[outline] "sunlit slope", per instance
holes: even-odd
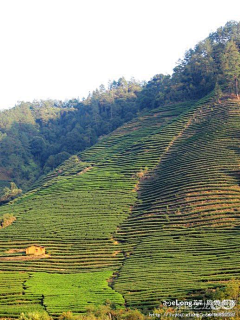
[[[124,304],[124,300],[121,294],[110,288],[107,280],[112,276],[112,271],[106,271],[77,273],[66,274],[38,272],[33,273],[21,272],[0,272],[0,317],[18,318],[21,312],[26,312],[46,311],[51,315],[55,317],[67,310],[71,310],[75,315],[84,312],[89,305],[103,305],[108,300],[112,301],[116,306],[120,306]]]
[[[0,316],[17,317],[19,312],[39,309],[45,309],[52,315],[59,315],[62,311],[71,310],[76,313],[84,311],[89,304],[101,304],[107,299],[117,304],[123,304],[122,296],[113,290],[106,290],[106,285],[113,272],[119,270],[125,258],[125,254],[122,243],[113,238],[117,230],[130,214],[136,200],[138,182],[145,172],[156,166],[159,162],[160,155],[165,152],[169,145],[187,125],[189,115],[180,115],[190,108],[197,108],[191,103],[184,103],[143,115],[138,119],[117,130],[88,151],[80,155],[72,157],[52,173],[40,180],[33,191],[20,198],[8,205],[0,207],[0,215],[11,212],[17,219],[12,225],[0,230],[0,266],[2,283],[0,291]],[[42,259],[24,260],[24,253],[15,251],[25,248],[32,244],[44,245],[49,256]],[[70,292],[74,283],[77,291],[81,286],[81,278],[80,274],[85,274],[84,281],[91,278],[91,283],[80,292],[77,301],[74,293],[66,296],[66,292]],[[55,285],[55,275],[51,278],[54,282],[50,285],[47,271],[59,276],[58,292],[54,290],[54,298],[50,288]],[[11,283],[17,283],[9,293],[9,281],[3,280],[9,277]],[[63,274],[75,273],[77,277],[67,277]],[[99,282],[98,288],[93,290],[95,280]],[[39,277],[35,272],[40,272]],[[41,286],[38,280],[40,276]]]
[[[18,219],[10,226],[0,230],[1,270],[29,271],[74,272],[96,270],[103,268],[114,270],[119,268],[124,257],[121,243],[117,243],[113,236],[117,229],[129,215],[136,199],[137,194],[134,188],[139,178],[138,173],[147,166],[150,168],[156,166],[159,160],[159,154],[165,150],[178,131],[182,131],[188,119],[181,120],[177,129],[173,126],[168,129],[168,124],[173,122],[179,115],[191,106],[190,103],[168,107],[163,111],[157,110],[145,115],[117,130],[88,151],[66,162],[54,172],[40,181],[36,189],[9,205],[0,207],[0,215],[11,213]],[[22,253],[13,253],[9,250],[24,248],[32,244],[44,245],[50,257],[39,260],[23,261],[12,257],[22,255]],[[166,129],[166,134],[162,136],[161,131]],[[10,256],[12,260],[5,260]]]
[[[126,260],[115,282],[114,288],[123,294],[129,305],[156,306],[161,299],[191,296],[197,295],[207,288],[215,286],[222,281],[240,276],[240,231],[239,224],[240,202],[240,105],[238,101],[225,100],[220,104],[208,102],[196,109],[185,129],[162,155],[160,163],[139,185],[140,189],[137,202],[133,208],[131,216],[122,224],[117,236],[118,240],[125,243],[125,250],[129,256]]]
[[[240,154],[239,147],[240,105],[237,101],[225,100],[220,104],[215,104],[210,96],[196,103],[186,103],[171,106],[140,115],[137,119],[118,129],[90,149],[66,162],[55,171],[39,181],[34,190],[10,204],[0,207],[0,215],[12,212],[17,219],[11,226],[0,230],[0,270],[33,272],[33,278],[37,280],[34,272],[50,273],[89,273],[95,271],[115,273],[113,289],[123,295],[128,305],[137,306],[157,306],[161,299],[168,297],[184,297],[211,286],[215,286],[219,281],[239,276],[239,238],[238,219],[240,204],[239,170]],[[47,288],[34,288],[34,280],[29,279],[23,286],[23,292],[35,298],[29,298],[30,303],[47,306],[50,313],[57,314],[61,312],[61,307],[51,304]],[[31,244],[44,245],[50,257],[36,260],[22,260],[18,258],[23,253],[13,253],[8,250],[24,248]],[[2,307],[14,297],[5,297]],[[27,283],[31,284],[31,289],[24,287]],[[38,299],[45,293],[44,301]],[[58,301],[62,300],[60,292]],[[69,290],[63,287],[60,291]]]

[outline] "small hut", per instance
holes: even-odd
[[[26,255],[44,255],[45,253],[45,247],[37,245],[33,245],[27,248],[26,249]]]

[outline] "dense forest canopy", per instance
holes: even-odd
[[[240,71],[240,23],[233,21],[229,21],[224,27],[220,27],[216,32],[210,34],[209,37],[197,44],[194,49],[191,49],[186,52],[184,58],[178,61],[177,66],[175,67],[172,75],[157,75],[151,79],[143,89],[140,95],[140,108],[150,108],[159,106],[172,102],[189,100],[194,99],[200,99],[214,89],[218,83],[224,92],[233,93],[238,94]]]
[[[71,100],[64,102],[52,100],[44,101],[22,102],[13,109],[1,112],[0,123],[0,180],[13,181],[25,189],[30,186],[40,175],[53,169],[72,155],[94,144],[100,136],[105,135],[109,133],[127,121],[131,120],[136,114],[138,110],[136,103],[137,93],[142,89],[142,84],[138,83],[133,79],[130,82],[122,78],[109,84],[108,90],[102,85],[83,101],[75,100]]]
[[[210,34],[208,38],[198,43],[195,48],[187,51],[183,59],[178,61],[172,75],[157,74],[147,83],[140,83],[133,79],[126,81],[123,77],[109,84],[107,89],[102,85],[87,97],[81,101],[74,99],[65,102],[54,100],[26,102],[22,102],[12,109],[0,113],[0,192],[11,180],[24,190],[30,187],[32,183],[42,175],[53,169],[70,156],[91,146],[102,136],[111,132],[126,122],[134,118],[140,111],[154,108],[175,102],[200,99],[214,89],[218,100],[223,93],[233,94],[238,97],[239,91],[240,67],[240,23],[231,20],[225,26]]]

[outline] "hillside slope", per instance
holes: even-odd
[[[2,281],[1,289],[0,314],[15,316],[22,310],[42,308],[54,315],[70,309],[76,313],[83,311],[89,303],[102,304],[105,298],[122,305],[126,301],[127,305],[151,308],[158,305],[163,298],[170,297],[174,298],[200,294],[202,290],[219,285],[221,281],[239,276],[239,224],[238,220],[240,203],[239,182],[239,102],[227,99],[218,104],[209,96],[196,103],[184,103],[156,109],[123,126],[83,153],[71,158],[56,170],[37,183],[35,189],[7,205],[0,207],[0,216],[10,212],[17,218],[13,224],[0,230],[0,258],[2,279],[9,277],[16,284],[10,292],[6,283]],[[44,245],[50,257],[26,260],[21,250],[32,244]],[[84,291],[79,290],[79,300],[71,290],[73,284],[79,287],[85,274],[86,284]],[[107,279],[111,281],[113,289],[106,287]],[[97,289],[93,290],[94,276],[98,284]],[[60,283],[57,290],[50,291],[58,283],[57,276]],[[87,297],[81,305],[79,301],[83,296]],[[64,292],[68,292],[67,299],[63,298]]]
[[[46,174],[54,169],[71,156],[95,144],[100,136],[108,134],[135,117],[139,109],[137,101],[137,97],[142,88],[142,84],[138,83],[133,79],[130,82],[121,77],[118,81],[112,81],[107,89],[102,85],[88,96],[87,99],[72,99],[64,102],[56,100],[35,100],[32,102],[22,102],[10,110],[0,111],[0,204],[2,203],[1,196],[4,192],[4,187],[9,185],[9,182],[14,182],[24,191],[31,189],[33,183],[42,175]]]
[[[172,299],[190,296],[202,296],[207,288],[214,288],[218,284],[235,277],[239,277],[239,269],[240,263],[239,248],[240,178],[239,130],[240,102],[227,100],[219,104],[210,102],[199,106],[190,117],[184,129],[170,144],[162,155],[158,166],[146,176],[139,186],[140,191],[135,205],[129,218],[125,220],[117,234],[117,239],[123,241],[130,254],[129,258],[125,261],[114,288],[123,294],[128,304],[135,306],[139,305],[156,306],[162,298]]]

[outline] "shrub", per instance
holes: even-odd
[[[4,228],[12,224],[16,219],[17,218],[12,215],[14,214],[5,213],[7,214],[5,214],[1,217],[0,218],[0,225],[3,229]]]
[[[69,312],[64,312],[60,315],[59,320],[74,320],[75,318],[75,317],[72,313],[71,311],[67,311]]]
[[[51,318],[46,311],[41,312],[35,311],[37,312],[29,312],[25,314],[26,313],[21,313],[18,319],[21,320],[52,320],[52,316]]]

